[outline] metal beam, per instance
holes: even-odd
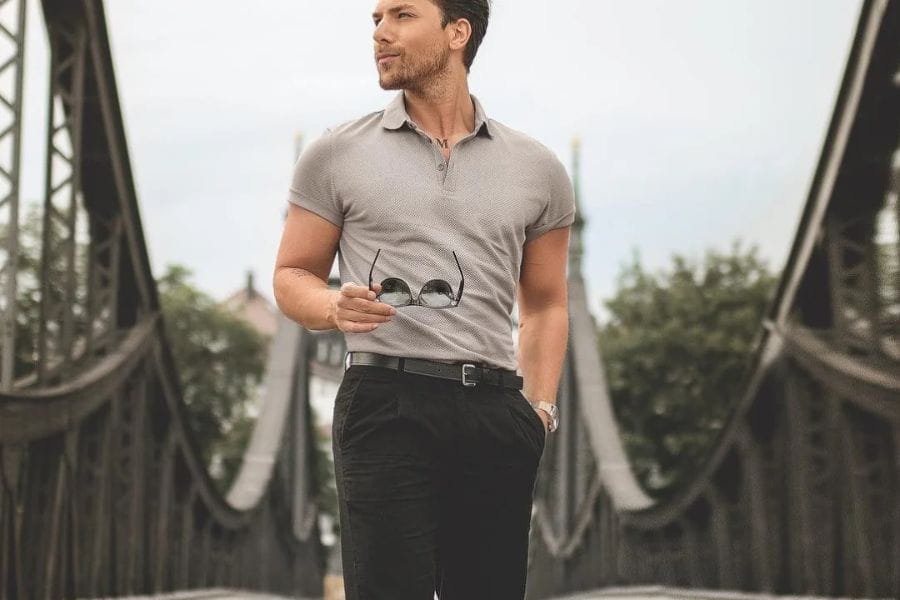
[[[25,46],[24,42],[27,8],[25,0],[1,0],[0,7],[15,6],[16,19],[14,23],[0,21],[0,37],[6,38],[12,47],[12,56],[6,57],[0,69],[0,76],[13,69],[13,86],[8,95],[0,91],[0,101],[8,112],[6,119],[0,120],[0,146],[5,140],[10,139],[10,155],[0,157],[0,181],[6,189],[0,191],[0,245],[0,391],[11,390],[15,376],[18,292],[17,282],[19,259],[19,193],[22,109],[23,103],[23,80],[25,60]]]

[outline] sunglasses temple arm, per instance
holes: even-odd
[[[377,250],[379,251],[377,251],[369,272],[368,283],[368,289],[372,291],[372,276],[374,269],[375,264],[380,253],[380,249]]]
[[[453,255],[458,267],[460,274],[461,280],[458,289],[457,297],[455,303],[458,305],[462,295],[464,286],[464,276],[458,259],[456,255],[455,251],[453,251]]]

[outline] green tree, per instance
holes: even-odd
[[[227,490],[237,472],[253,426],[253,419],[248,412],[264,373],[267,354],[268,339],[244,321],[219,307],[213,299],[190,283],[191,272],[182,265],[168,265],[165,274],[157,280],[166,330],[180,377],[184,399],[187,406],[192,429],[206,464],[211,464],[215,456],[221,461],[222,475],[216,479],[222,491]]]
[[[14,271],[17,282],[14,371],[14,378],[20,378],[33,374],[37,365],[39,349],[38,344],[41,309],[42,280],[43,214],[43,205],[36,202],[26,202],[21,205],[22,213],[20,217],[18,232],[18,255]],[[87,327],[86,308],[87,244],[76,236],[75,247],[75,304],[79,307],[74,312],[75,325],[74,330],[76,338],[83,336]],[[46,290],[56,303],[66,297],[67,272],[63,253],[59,253],[48,266],[49,275],[46,279]],[[58,226],[50,231],[50,242],[55,246],[60,244],[60,232]],[[8,236],[9,223],[0,223],[0,241]],[[68,210],[62,209],[62,221],[68,218]],[[84,218],[83,212],[78,218]]]
[[[40,315],[40,280],[42,213],[36,204],[23,204],[24,212],[20,221],[19,231],[18,258],[15,270],[17,282],[15,343],[14,377],[18,378],[33,372],[36,365],[38,349],[38,331]],[[9,225],[3,222],[0,226],[0,239],[4,239],[8,236]],[[57,282],[64,279],[57,277]]]
[[[669,269],[650,274],[641,266],[638,253],[620,270],[617,293],[605,303],[611,315],[600,331],[600,345],[607,368],[611,396],[624,441],[637,475],[651,495],[663,499],[688,479],[709,448],[709,444],[721,428],[731,401],[741,392],[742,378],[761,328],[761,321],[777,282],[757,253],[756,246],[744,251],[736,240],[728,254],[709,249],[701,262],[676,254]]]
[[[247,409],[256,399],[256,390],[265,368],[268,340],[245,322],[218,307],[215,301],[190,283],[191,272],[183,266],[170,265],[158,282],[167,335],[173,351],[194,433],[207,465],[216,456],[220,459],[222,475],[217,480],[223,491],[230,484],[240,465],[254,422]],[[41,262],[43,207],[38,203],[26,203],[20,220],[18,261],[16,267],[18,282],[16,314],[15,377],[31,374],[36,367],[42,281]],[[87,242],[76,237],[76,302],[82,306],[86,303]],[[49,267],[48,290],[56,298],[64,298],[65,264],[57,259]],[[85,311],[77,311],[76,334],[82,335],[86,326]],[[0,225],[0,240],[7,235],[8,225],[4,223]]]

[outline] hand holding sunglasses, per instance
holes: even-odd
[[[458,259],[454,251],[452,253],[460,273],[461,280],[455,298],[452,288],[449,283],[441,279],[431,279],[423,285],[417,296],[413,296],[409,286],[403,279],[395,277],[389,277],[381,281],[381,290],[377,295],[375,299],[395,307],[410,306],[422,306],[432,308],[448,308],[457,306],[462,296],[464,284],[464,276]],[[372,274],[381,249],[378,249],[369,272],[368,288],[372,291]]]
[[[372,331],[382,323],[391,321],[396,312],[396,308],[377,302],[374,297],[380,290],[373,290],[371,285],[368,287],[350,282],[345,282],[337,294],[332,294],[329,300],[326,318],[335,324],[336,328],[343,332],[350,333],[362,333]]]

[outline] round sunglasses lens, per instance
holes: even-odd
[[[424,285],[420,293],[420,302],[424,305],[434,307],[438,307],[451,306],[453,299],[453,294],[452,289],[448,283],[442,280],[431,280]]]
[[[404,306],[410,304],[412,300],[411,293],[407,285],[403,280],[396,278],[387,278],[381,282],[382,289],[377,298],[382,302],[386,303],[393,306]]]

